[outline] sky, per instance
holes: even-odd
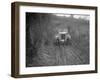
[[[74,18],[78,19],[82,19],[89,20],[90,16],[89,18],[89,15],[76,14],[52,14],[60,17],[71,17],[73,15]]]

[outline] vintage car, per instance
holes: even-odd
[[[59,33],[55,36],[57,46],[58,45],[65,45],[69,44],[71,39],[71,35],[66,31],[59,31],[61,32],[57,32]]]

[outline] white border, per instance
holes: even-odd
[[[59,8],[45,7],[41,7],[33,6],[35,7],[29,6],[20,6],[20,24],[19,29],[20,27],[19,31],[20,29],[20,38],[18,39],[20,39],[19,43],[20,41],[19,46],[20,44],[19,49],[20,49],[19,54],[20,63],[19,61],[20,66],[19,69],[21,70],[19,70],[20,72],[18,73],[23,74],[34,74],[43,73],[47,73],[62,72],[69,72],[78,71],[82,71],[95,70],[95,11],[93,10],[79,9],[65,8],[67,9],[63,8]],[[71,65],[65,66],[59,66],[55,67],[57,66],[43,67],[30,67],[26,68],[25,63],[26,65],[25,61],[26,63],[26,52],[25,54],[26,49],[25,38],[26,34],[25,36],[25,25],[26,27],[25,19],[26,21],[25,16],[25,12],[36,12],[41,13],[39,12],[44,13],[60,13],[75,14],[83,14],[90,15],[90,64],[88,65],[73,65],[69,66]]]

